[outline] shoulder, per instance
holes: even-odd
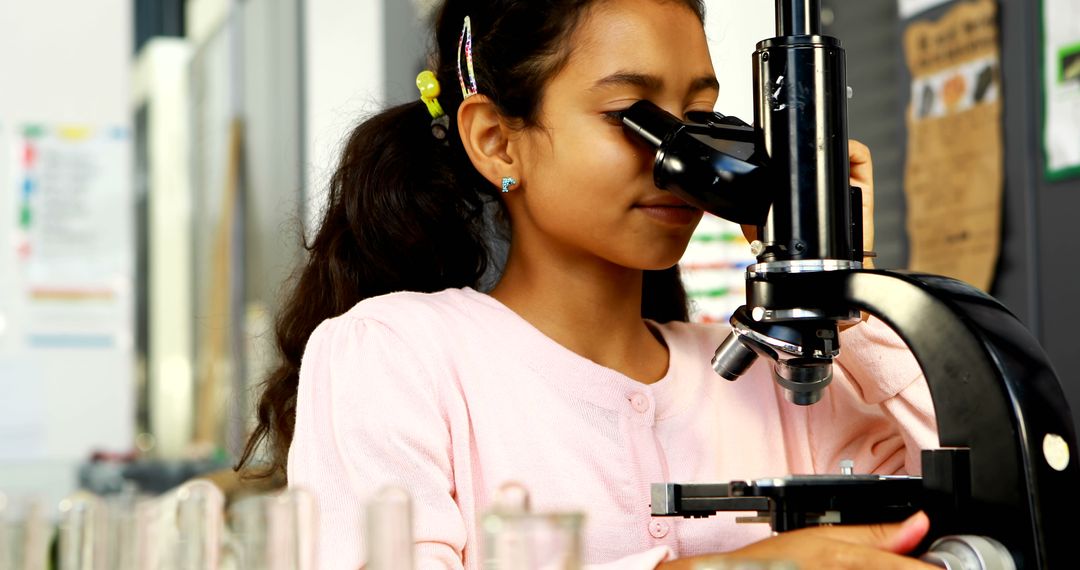
[[[481,317],[485,295],[469,289],[450,289],[433,293],[398,292],[365,299],[341,315],[323,321],[308,338],[301,362],[311,373],[352,378],[361,377],[377,378],[387,376],[416,378],[445,369],[455,361],[463,342],[467,344],[482,332],[474,322]]]
[[[391,293],[369,298],[358,303],[345,313],[326,322],[346,324],[360,322],[371,325],[379,325],[404,335],[418,334],[440,327],[459,325],[470,320],[470,316],[484,310],[484,295],[468,288],[455,288],[432,293],[405,291]]]
[[[482,332],[484,320],[489,318],[494,309],[488,296],[471,289],[461,288],[429,293],[405,291],[386,294],[363,300],[341,315],[324,320],[314,331],[308,341],[308,350],[314,345],[333,345],[356,346],[362,343],[368,349],[374,349],[378,344],[390,345],[402,350],[431,352],[456,340],[464,341]]]
[[[392,315],[429,314],[451,310],[456,307],[477,303],[477,297],[483,295],[468,288],[452,288],[430,293],[411,291],[399,291],[368,298],[361,301],[343,315],[354,318],[386,318]]]

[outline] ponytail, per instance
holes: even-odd
[[[274,325],[281,362],[268,378],[257,406],[258,424],[247,443],[237,468],[248,465],[260,443],[267,442],[271,457],[265,469],[251,475],[266,476],[283,473],[293,433],[300,362],[308,338],[322,321],[342,314],[363,299],[401,290],[428,292],[467,286],[477,287],[489,263],[488,235],[483,209],[491,190],[470,165],[459,143],[443,142],[432,136],[429,114],[420,102],[391,108],[361,123],[348,138],[340,164],[331,179],[327,206],[317,233],[307,245],[308,259],[295,275],[294,284]]]

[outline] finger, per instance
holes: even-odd
[[[858,164],[866,164],[871,162],[871,154],[869,148],[864,144],[854,139],[849,139],[849,160],[853,165]]]
[[[928,517],[924,512],[920,511],[903,522],[898,530],[891,537],[888,542],[879,545],[882,549],[899,554],[904,554],[910,552],[915,549],[928,533],[930,526],[930,522]]]
[[[873,176],[873,172],[871,152],[867,146],[856,140],[849,140],[849,167],[853,185],[860,186],[872,186]]]
[[[822,537],[854,544],[860,544],[899,554],[911,551],[925,536],[929,529],[929,520],[925,513],[920,511],[901,523],[845,526],[822,527],[806,530]]]

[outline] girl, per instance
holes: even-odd
[[[364,122],[352,133],[331,186],[329,207],[277,329],[284,361],[267,383],[247,455],[264,438],[271,446],[274,470],[287,470],[289,484],[313,490],[320,502],[321,568],[353,570],[363,565],[361,510],[373,491],[393,482],[413,494],[418,563],[421,568],[478,568],[476,518],[490,506],[493,490],[508,480],[525,484],[538,511],[586,511],[586,561],[599,567],[630,570],[690,568],[692,556],[733,551],[732,556],[790,559],[836,569],[845,563],[878,568],[926,567],[899,555],[918,543],[930,523],[920,514],[901,525],[793,532],[770,540],[766,525],[735,525],[731,516],[686,520],[650,518],[649,483],[668,481],[720,481],[837,470],[840,459],[851,458],[860,472],[917,472],[919,449],[937,443],[929,394],[913,359],[896,337],[874,320],[847,329],[833,384],[823,402],[806,409],[785,402],[763,362],[736,383],[723,382],[708,367],[726,328],[687,325],[687,301],[675,268],[702,213],[653,186],[651,152],[624,134],[617,113],[644,98],[678,115],[712,109],[719,87],[708,55],[701,0],[448,0],[437,17],[435,75],[442,88],[437,100],[394,107]],[[852,145],[855,184],[870,188],[870,158],[864,147]],[[490,246],[509,235],[509,250],[502,262]]]

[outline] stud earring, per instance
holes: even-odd
[[[515,186],[519,183],[515,178],[511,177],[503,177],[502,182],[501,189],[502,193],[507,193],[511,190],[511,186]]]

